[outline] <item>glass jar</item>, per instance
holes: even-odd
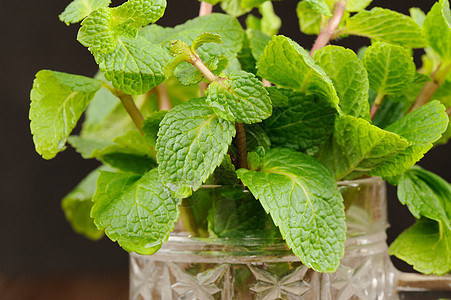
[[[379,177],[365,179],[341,182],[338,185],[345,202],[347,222],[347,237],[345,254],[337,271],[330,274],[316,272],[302,264],[297,257],[292,254],[282,239],[271,231],[271,224],[259,235],[249,235],[244,238],[205,237],[212,232],[205,220],[212,217],[213,213],[204,207],[211,206],[224,213],[243,202],[230,198],[231,190],[219,187],[211,188],[206,187],[204,193],[186,200],[181,204],[181,212],[184,222],[179,222],[169,239],[157,253],[151,256],[143,256],[130,253],[130,299],[137,300],[160,299],[164,300],[175,299],[243,299],[322,299],[413,299],[408,297],[413,290],[434,290],[439,293],[433,296],[443,297],[451,294],[451,279],[447,277],[436,277],[401,273],[394,268],[387,253],[386,234],[385,230],[388,226],[387,217],[385,184]],[[238,225],[241,220],[239,216],[230,216],[227,221]],[[253,196],[247,191],[243,190],[244,198]],[[255,215],[267,216],[256,208]],[[222,197],[228,198],[223,202],[216,200]],[[244,236],[248,228],[241,228]],[[193,212],[202,215],[193,217]],[[214,197],[215,201],[208,201]],[[415,299],[429,299],[424,297]]]

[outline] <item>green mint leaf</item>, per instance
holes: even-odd
[[[99,160],[115,169],[126,172],[130,172],[138,174],[143,174],[158,166],[157,165],[154,159],[147,156],[134,154],[125,153],[117,152],[113,152],[98,157]]]
[[[344,180],[357,178],[365,174],[407,148],[410,144],[398,135],[381,129],[369,123],[368,121],[350,116],[340,116],[335,123],[335,129],[332,143],[323,148],[319,156],[320,160],[332,171],[336,180]]]
[[[403,173],[406,171],[422,158],[424,154],[432,148],[432,144],[439,139],[448,126],[448,117],[445,111],[445,107],[437,101],[432,101],[408,114],[401,119],[386,128],[386,130],[397,134],[406,139],[412,144],[408,148],[379,166],[369,173],[373,176],[392,177]]]
[[[309,95],[284,89],[273,88],[268,88],[274,109],[272,116],[264,121],[264,128],[273,145],[276,145],[303,151],[314,153],[318,150],[319,145],[323,143],[331,136],[337,111],[328,100],[320,96]]]
[[[194,39],[194,40],[191,47],[193,51],[205,44],[210,43],[214,43],[221,44],[224,42],[223,41],[220,35],[206,32],[204,33],[203,33]]]
[[[82,76],[46,70],[41,70],[36,75],[30,95],[31,101],[29,116],[31,122],[30,126],[37,152],[47,159],[55,157],[57,153],[65,149],[65,145],[67,138],[75,126],[88,104],[103,84],[100,80],[93,79]]]
[[[207,98],[207,102],[214,112],[224,119],[248,124],[257,123],[271,116],[272,108],[271,101],[266,90],[260,80],[256,78],[253,74],[242,71],[230,73],[227,78],[221,78],[211,83],[206,91]]]
[[[332,82],[321,67],[318,66],[313,59],[309,56],[308,52],[296,43],[284,36],[273,36],[260,59],[258,63],[259,75],[273,83],[285,87],[290,88],[297,91],[306,93],[308,95],[313,94],[328,99],[338,109],[338,104],[339,100]]]
[[[389,254],[394,255],[412,265],[414,269],[422,273],[442,275],[451,271],[451,230],[443,224],[426,218],[421,218],[417,223],[405,231],[390,245]]]
[[[173,198],[160,181],[157,168],[141,176],[122,173],[101,172],[97,182],[97,189],[93,199],[94,203],[91,214],[97,227],[105,232],[112,241],[117,241],[124,250],[144,255],[150,255],[156,252],[168,238],[179,215],[177,207],[181,200]]]
[[[302,33],[313,35],[319,35],[322,22],[322,15],[317,13],[311,8],[309,4],[304,1],[300,1],[297,6],[296,10],[299,22],[300,29]]]
[[[154,147],[156,146],[157,136],[159,129],[159,125],[168,112],[163,110],[162,111],[158,111],[154,112],[148,117],[144,120],[142,130],[144,134],[144,136],[148,144]]]
[[[174,40],[170,41],[169,46],[170,54],[175,57],[180,56],[187,60],[190,60],[190,56],[192,55],[192,51],[187,43],[183,41],[179,40]]]
[[[123,134],[113,138],[111,142],[104,140],[96,140],[94,134],[93,136],[81,137],[71,136],[69,139],[70,142],[84,158],[91,158],[101,156],[107,154],[119,152],[121,153],[136,154],[152,157],[153,155],[146,139],[136,130],[130,130]],[[96,147],[96,145],[102,146],[104,147]]]
[[[249,44],[253,58],[257,61],[258,61],[264,51],[264,49],[267,45],[271,39],[269,36],[258,30],[252,29],[248,29],[246,32],[249,39]]]
[[[449,4],[448,0],[439,0],[431,9],[424,20],[423,27],[423,34],[429,45],[441,58],[445,63],[451,62],[451,13]]]
[[[309,6],[315,13],[320,14],[327,16],[332,16],[332,13],[330,8],[326,1],[327,0],[303,0],[303,2],[304,2],[309,5]]]
[[[251,9],[252,8],[247,8],[242,6],[242,1],[244,0],[222,0],[221,3],[221,9],[227,13],[228,14],[234,17],[238,17],[250,11]]]
[[[367,73],[364,66],[355,53],[351,50],[336,46],[327,46],[315,52],[313,57],[323,69],[332,81],[336,91],[340,100],[339,105],[343,113],[368,120],[370,119],[369,111],[368,96],[369,83]]]
[[[214,13],[201,17],[195,18],[173,28],[162,28],[156,25],[146,26],[139,31],[139,35],[152,43],[156,43],[168,47],[170,40],[182,40],[188,44],[192,44],[195,39],[200,35],[206,32],[214,34],[220,35],[224,44],[209,43],[199,47],[196,51],[204,62],[210,60],[213,56],[225,55],[229,61],[236,57],[242,46],[244,32],[238,20],[231,16],[223,14]]]
[[[407,205],[411,213],[418,219],[422,216],[442,223],[451,229],[451,187],[449,183],[440,177],[419,167],[414,166],[401,175],[398,184],[398,197],[401,203]]]
[[[281,19],[275,14],[273,6],[271,1],[269,1],[264,3],[259,7],[259,11],[262,16],[261,23],[260,21],[261,27],[261,31],[265,34],[269,36],[272,36],[278,33],[280,28],[282,24]]]
[[[166,79],[163,71],[164,67],[171,59],[170,55],[160,46],[151,43],[142,38],[130,39],[125,37],[121,37],[114,51],[107,54],[97,53],[95,55],[96,60],[102,72],[107,80],[111,82],[113,86],[127,94],[134,95],[139,95],[144,94],[154,87],[161,83]]]
[[[321,164],[311,157],[296,151],[282,148],[275,148],[266,153],[263,167],[258,171],[252,171],[241,169],[237,171],[238,176],[257,199],[259,199],[266,212],[270,213],[275,225],[279,227],[281,233],[287,244],[306,266],[320,272],[333,272],[338,268],[340,260],[344,253],[344,246],[346,229],[344,208],[342,196],[338,191],[334,180],[329,171]]]
[[[219,238],[239,238],[247,236],[267,238],[271,236],[273,232],[277,230],[259,202],[247,191],[240,190],[238,191],[228,191],[223,187],[218,193],[208,215],[208,228],[210,233]],[[230,197],[226,192],[231,192],[238,193],[238,197]],[[235,187],[230,189],[238,189]]]
[[[365,51],[363,62],[368,72],[369,83],[371,89],[382,95],[388,95],[399,94],[403,92],[411,85],[415,78],[416,73],[416,69],[411,52],[403,47],[380,42],[376,42]]]
[[[409,12],[412,19],[421,27],[423,26],[424,21],[426,17],[426,15],[421,9],[416,7],[413,7],[409,9]]]
[[[139,28],[148,24],[156,22],[164,13],[166,5],[166,0],[129,0],[120,6],[113,8],[101,8],[93,12],[82,22],[82,26],[79,31],[77,39],[82,44],[90,49],[93,53],[97,52],[105,54],[112,52],[116,48],[122,37],[131,38],[135,38],[138,33]]]
[[[238,54],[237,58],[242,70],[250,73],[257,74],[256,65],[256,59],[255,59],[250,45],[250,41],[249,34],[246,34],[243,43],[241,51]],[[250,29],[248,29],[247,33],[248,33]]]
[[[222,161],[235,134],[235,127],[232,122],[219,118],[207,105],[204,98],[200,98],[191,100],[170,110],[161,123],[157,142],[157,160],[159,164],[159,171],[163,182],[172,190],[176,193],[186,192],[185,197],[189,195],[190,191],[188,187],[194,191],[198,189],[205,180],[212,174],[215,169]]]
[[[75,0],[71,2],[59,16],[60,21],[65,23],[68,25],[72,23],[77,23],[87,17],[91,12],[96,10],[100,8],[108,7],[112,0]]]
[[[93,204],[92,199],[96,190],[96,183],[100,170],[107,170],[108,168],[103,166],[93,171],[89,174],[68,194],[62,199],[61,205],[67,220],[71,225],[74,231],[92,240],[98,240],[104,236],[103,231],[97,229],[92,218],[91,218],[90,214]]]
[[[247,150],[250,152],[254,151],[258,147],[263,147],[263,149],[268,150],[270,149],[271,143],[271,142],[268,136],[265,131],[260,124],[255,124],[249,125],[245,125],[246,136]]]
[[[339,36],[344,35],[355,35],[367,37],[375,40],[403,46],[409,48],[422,48],[426,46],[426,41],[422,38],[420,26],[411,18],[402,14],[386,9],[376,7],[368,11],[362,11],[358,13],[346,20],[346,25],[337,33]]]
[[[350,12],[358,12],[363,10],[374,0],[348,0],[346,4],[346,10]]]

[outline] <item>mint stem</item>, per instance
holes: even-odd
[[[449,115],[447,116],[451,116],[451,107],[449,107],[446,109],[446,113]]]
[[[235,123],[236,127],[236,145],[238,169],[243,168],[247,169],[247,144],[245,131],[243,123],[239,123],[237,122]]]
[[[263,78],[262,80],[263,86],[267,87],[271,87],[272,86],[271,82],[270,82],[267,80]]]
[[[432,75],[432,81],[428,81],[425,85],[413,104],[410,108],[408,112],[411,112],[425,104],[431,99],[440,86],[446,79],[447,75],[451,72],[451,64],[449,64],[444,66],[440,65],[436,71]]]
[[[343,17],[347,1],[340,1],[336,3],[334,13],[332,17],[329,21],[325,28],[322,29],[315,42],[310,52],[311,57],[315,51],[320,49],[327,45],[330,41],[332,37],[339,25]]]
[[[156,91],[158,103],[158,106],[159,110],[170,110],[172,107],[169,96],[168,95],[166,87],[164,83],[159,84],[161,85],[156,86]]]
[[[144,118],[135,104],[133,99],[132,96],[128,95],[104,82],[103,87],[107,89],[114,95],[119,98],[122,104],[131,118],[135,125],[142,135],[144,135],[142,130]]]
[[[379,109],[382,103],[384,98],[386,95],[383,93],[378,93],[374,101],[373,102],[370,112],[371,120],[373,120]]]
[[[200,5],[199,16],[203,16],[206,15],[211,14],[213,9],[213,5],[206,2],[202,1]]]
[[[204,76],[209,82],[212,82],[217,80],[217,78],[205,65],[200,58],[201,57],[196,57],[195,59],[191,60],[191,64],[195,66]]]

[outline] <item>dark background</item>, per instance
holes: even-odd
[[[28,118],[29,94],[35,73],[43,68],[88,76],[96,74],[97,67],[89,51],[76,41],[78,25],[67,26],[59,21],[58,16],[71,0],[35,0],[13,1],[1,0],[0,80],[1,84],[0,133],[0,186],[1,190],[0,221],[0,273],[33,274],[71,272],[106,272],[113,271],[128,272],[128,254],[106,238],[98,242],[92,242],[72,232],[60,208],[60,200],[92,169],[98,164],[94,161],[85,161],[70,148],[50,161],[46,161],[34,152]],[[295,9],[297,1],[285,0],[275,3],[276,12],[281,16],[283,23],[281,33],[290,36],[306,48],[310,48],[314,38],[303,36],[299,31]],[[166,15],[158,23],[165,26],[173,26],[197,15],[199,4],[197,0],[169,0]],[[391,190],[388,203],[391,227],[388,231],[389,241],[414,222],[406,208],[400,205]],[[450,144],[432,150],[420,164],[451,182],[449,152]],[[389,8],[408,14],[408,6],[416,6],[428,11],[435,1],[418,0],[414,1],[374,0],[373,5]],[[352,38],[340,42],[355,49],[370,42],[362,38]],[[113,1],[116,6],[123,1]],[[398,264],[402,268],[406,267],[402,264]]]

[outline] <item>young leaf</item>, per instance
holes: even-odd
[[[432,101],[425,105],[408,114],[404,117],[386,128],[386,130],[397,134],[406,139],[412,144],[408,148],[380,165],[369,173],[373,176],[392,177],[403,173],[411,167],[422,158],[424,154],[432,148],[432,144],[439,139],[442,133],[446,130],[448,123],[448,117],[445,111],[445,107],[437,101]]]
[[[267,35],[270,36],[276,35],[279,31],[280,28],[282,24],[280,18],[275,14],[273,6],[271,1],[269,1],[264,3],[259,7],[259,11],[262,16],[260,24],[262,32]]]
[[[81,76],[45,70],[42,70],[37,73],[33,84],[33,88],[30,95],[31,101],[29,116],[31,123],[31,131],[36,148],[36,151],[46,159],[51,159],[59,152],[65,149],[65,145],[67,138],[75,126],[81,115],[102,85],[102,81]]]
[[[322,15],[317,13],[304,1],[300,1],[297,6],[296,10],[299,22],[300,29],[304,34],[319,35],[322,21]]]
[[[397,193],[399,199],[402,204],[407,205],[411,213],[418,219],[422,216],[436,221],[441,222],[451,230],[451,188],[450,184],[440,177],[419,167],[414,166],[401,175],[398,184],[398,189]]]
[[[144,39],[140,38],[132,39],[121,37],[117,46],[113,51],[107,54],[99,53],[95,53],[95,59],[106,79],[111,82],[113,86],[127,94],[134,95],[139,95],[144,94],[154,87],[163,82],[165,78],[163,70],[165,65],[171,60],[171,56],[159,45],[152,44]]]
[[[386,95],[401,94],[411,85],[415,78],[416,72],[416,68],[411,55],[410,51],[402,47],[381,42],[375,43],[366,50],[364,55],[363,62],[368,72],[369,84],[371,89],[382,95]]]
[[[362,63],[358,58],[356,54],[351,50],[336,46],[327,46],[315,52],[313,57],[323,69],[332,81],[336,91],[340,100],[339,105],[343,113],[368,120],[370,119],[369,111],[368,96],[369,83],[367,73]]]
[[[410,145],[407,141],[396,134],[383,130],[369,123],[368,121],[350,116],[342,116],[336,120],[333,140],[328,147],[323,147],[322,151],[319,156],[320,160],[333,172],[336,180],[349,179],[354,179],[367,173],[379,165],[406,149]]]
[[[231,121],[249,124],[260,122],[270,116],[272,111],[271,100],[261,81],[256,78],[253,74],[242,71],[230,73],[227,78],[221,78],[211,83],[206,91],[207,98],[206,100],[212,110],[222,118]]]
[[[332,16],[332,13],[329,6],[326,1],[327,0],[303,0],[303,2],[307,3],[309,6],[315,13],[320,14],[327,16]]]
[[[143,28],[139,31],[139,35],[152,43],[156,43],[168,47],[170,40],[182,40],[188,44],[192,44],[196,37],[206,32],[219,35],[223,39],[223,44],[208,43],[196,49],[197,52],[203,61],[208,61],[212,56],[225,55],[229,61],[236,57],[237,53],[241,50],[244,33],[240,23],[234,17],[223,14],[214,13],[201,17],[195,18],[173,28],[162,28],[156,25],[151,25]]]
[[[309,95],[284,89],[269,88],[270,96],[273,103],[274,109],[272,116],[264,121],[265,130],[273,144],[276,145],[303,151],[314,153],[318,150],[318,146],[324,142],[331,136],[337,111],[330,103],[327,99],[313,95]]]
[[[100,170],[107,170],[108,168],[104,167],[100,167],[89,174],[68,194],[63,199],[61,205],[67,219],[75,232],[81,234],[90,239],[97,240],[103,237],[103,231],[97,229],[90,215],[91,210],[94,203],[92,201],[96,188],[96,183]]]
[[[323,70],[316,64],[314,60],[310,58],[308,52],[296,43],[284,36],[273,36],[260,59],[258,63],[259,75],[273,83],[285,87],[310,95],[311,94],[319,96],[329,100],[338,110],[338,104],[339,100],[332,82]]]
[[[141,176],[122,173],[101,172],[97,182],[97,189],[93,199],[94,203],[91,214],[97,227],[105,232],[112,241],[117,241],[123,249],[129,252],[135,252],[142,255],[150,255],[156,252],[168,238],[179,215],[177,207],[181,200],[173,198],[160,181],[157,168],[153,170]]]
[[[343,200],[329,171],[321,164],[311,157],[296,151],[282,148],[275,148],[266,153],[263,167],[258,171],[250,171],[242,168],[236,172],[244,184],[261,203],[267,213],[270,213],[275,225],[279,227],[281,233],[287,244],[306,266],[320,272],[333,272],[338,268],[340,260],[344,253],[344,246],[346,227]]]
[[[72,23],[77,23],[87,17],[91,12],[96,10],[100,8],[108,7],[112,0],[75,0],[71,2],[59,16],[60,21],[64,22],[68,25]]]
[[[412,265],[418,271],[427,274],[434,274],[441,275],[451,271],[451,230],[441,222],[437,222],[426,218],[421,218],[417,223],[405,231],[390,245],[389,254],[394,255]]]
[[[196,191],[204,181],[212,174],[215,169],[222,161],[235,134],[235,128],[234,123],[220,118],[206,105],[204,98],[200,98],[191,100],[170,110],[161,123],[157,142],[157,160],[159,164],[159,171],[163,182],[173,191],[182,197],[189,196],[191,190]]]
[[[79,31],[77,39],[80,43],[89,48],[92,53],[97,52],[105,54],[112,52],[121,41],[121,37],[131,38],[135,38],[139,28],[148,24],[156,22],[164,13],[166,5],[166,0],[129,0],[120,6],[113,8],[101,8],[93,12],[82,22],[82,26]]]
[[[255,7],[257,7],[270,0],[241,0],[241,6],[245,9],[251,9]]]
[[[375,40],[403,46],[409,48],[422,48],[426,46],[426,43],[421,34],[421,28],[414,20],[409,17],[399,13],[386,9],[376,7],[369,11],[362,11],[358,13],[346,20],[346,25],[337,32],[336,36],[349,35],[355,35],[367,37]]]
[[[192,51],[193,51],[205,44],[210,43],[214,43],[221,44],[224,42],[223,41],[220,35],[206,32],[195,38],[191,46]]]
[[[221,9],[231,16],[238,17],[250,11],[251,9],[252,8],[247,8],[242,6],[242,1],[244,0],[221,0]]]

